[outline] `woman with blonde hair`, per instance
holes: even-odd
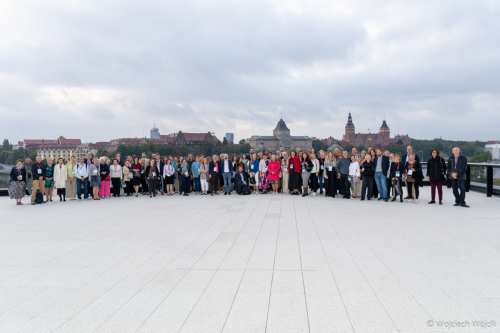
[[[70,159],[70,163],[69,161],[66,166],[67,172],[66,192],[66,196],[71,200],[76,200],[77,196],[77,180],[76,175],[77,165],[76,158],[73,154]]]
[[[88,167],[88,171],[90,182],[90,187],[92,187],[93,191],[92,199],[96,200],[100,200],[99,197],[99,187],[101,183],[100,170],[100,165],[98,164],[99,160],[98,159],[94,157],[92,161],[93,163]]]
[[[66,201],[66,191],[67,171],[66,167],[64,164],[64,160],[61,156],[57,161],[58,163],[54,168],[54,186],[57,190],[57,194],[59,195],[60,199],[60,201]]]
[[[327,157],[324,162],[324,168],[325,190],[325,197],[335,198],[336,190],[337,178],[337,174],[336,170],[337,162],[335,158],[334,152],[330,150],[327,155]]]
[[[103,198],[104,199],[108,197],[109,199],[110,195],[110,169],[108,164],[107,163],[107,157],[101,157],[100,160],[100,174],[101,182],[99,190],[99,197]]]

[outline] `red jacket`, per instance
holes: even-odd
[[[294,168],[295,173],[296,172],[300,172],[301,170],[301,165],[300,158],[297,156],[295,156],[292,163]],[[288,160],[288,173],[290,173],[290,168],[291,156]]]

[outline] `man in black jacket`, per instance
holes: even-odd
[[[447,172],[449,176],[453,190],[453,193],[455,197],[455,202],[454,206],[459,206],[467,208],[470,207],[465,203],[466,181],[467,158],[460,155],[460,149],[456,146],[452,151],[454,156],[450,157],[448,163]]]
[[[242,194],[242,190],[243,186],[248,184],[248,180],[247,176],[243,171],[243,166],[239,166],[238,171],[235,176],[235,184],[237,191],[238,194]]]
[[[376,150],[376,156],[374,160],[375,168],[375,175],[374,177],[376,184],[380,197],[378,200],[383,200],[388,203],[388,196],[387,181],[386,181],[388,173],[389,167],[390,162],[389,157],[382,155],[382,150],[378,148]]]
[[[45,187],[46,165],[41,163],[42,159],[40,155],[36,157],[36,161],[31,167],[31,173],[33,177],[33,186],[31,200],[31,204],[35,205],[37,189],[38,190],[43,194],[45,189]]]

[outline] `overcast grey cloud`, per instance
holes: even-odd
[[[350,109],[358,132],[377,131],[385,117],[393,134],[407,134],[415,138],[430,139],[441,136],[448,139],[479,140],[498,139],[500,96],[500,19],[500,3],[496,1],[309,1],[65,1],[5,1],[0,3],[0,125],[2,136],[14,140],[24,138],[54,138],[60,135],[85,141],[107,141],[113,138],[146,136],[154,120],[163,134],[179,131],[214,131],[220,138],[227,132],[234,132],[237,140],[256,134],[270,135],[281,113],[294,135],[341,138]]]

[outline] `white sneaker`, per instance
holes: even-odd
[[[409,203],[413,202],[413,199],[409,199],[408,202],[411,202]]]
[[[420,201],[417,199],[415,199],[414,202],[417,203]]]
[[[314,192],[313,191],[312,196],[316,196],[316,193]]]

